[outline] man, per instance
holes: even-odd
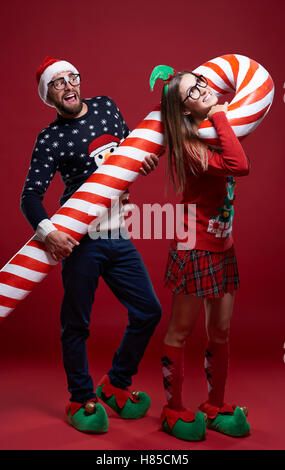
[[[102,220],[100,228],[106,236],[100,238],[85,235],[79,243],[71,236],[56,229],[50,220],[42,202],[45,193],[56,171],[59,171],[66,187],[60,201],[62,206],[71,196],[112,152],[115,146],[128,135],[129,130],[119,110],[109,97],[103,96],[82,100],[80,90],[80,75],[77,69],[67,61],[47,57],[37,71],[38,91],[44,102],[57,110],[57,119],[38,134],[31,159],[31,163],[21,196],[21,210],[38,235],[44,242],[54,260],[62,261],[62,274],[64,294],[61,310],[61,337],[64,365],[71,399],[66,410],[70,424],[80,431],[91,432],[106,432],[108,428],[108,419],[105,409],[98,401],[98,396],[122,417],[135,419],[144,416],[150,405],[150,397],[144,392],[130,392],[128,388],[143,356],[146,347],[161,317],[161,308],[142,260],[130,239],[121,235],[112,238],[114,231],[123,228],[122,207],[128,200],[128,192],[124,193],[118,202],[119,217],[110,216],[111,220]],[[129,321],[120,345],[114,355],[111,370],[100,380],[95,393],[92,379],[88,372],[88,365],[86,349],[92,305],[100,275],[128,311]],[[143,163],[141,173],[148,174],[157,164],[157,159],[151,155]],[[96,226],[91,229],[96,232]]]

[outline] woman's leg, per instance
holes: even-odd
[[[167,402],[163,409],[161,417],[162,429],[166,432],[180,439],[191,441],[198,441],[206,438],[206,425],[204,416],[201,412],[193,413],[190,409],[183,406],[182,397],[182,388],[184,373],[184,346],[187,339],[193,330],[202,305],[202,299],[192,295],[173,295],[171,317],[167,333],[164,341],[162,363],[163,369],[163,379]]]
[[[170,321],[164,341],[162,359],[163,382],[169,408],[177,410],[184,410],[182,399],[182,387],[184,375],[184,346],[187,339],[195,327],[196,321],[201,309],[203,300],[197,296],[180,294],[181,295],[173,295],[171,315]]]
[[[203,300],[202,298],[192,295],[180,294],[174,294],[172,300],[171,316],[167,332],[164,341],[165,344],[171,345],[177,347],[184,347],[186,340],[192,332],[195,326],[197,318],[200,312],[202,306]]]
[[[229,338],[230,324],[234,302],[234,292],[230,292],[219,298],[209,298],[204,301],[206,316],[206,327],[208,338],[208,342],[205,359],[205,368],[208,385],[208,400],[210,404],[219,407],[223,406],[226,381],[227,377],[229,352]]]
[[[208,383],[208,389],[209,393],[208,400],[200,405],[199,409],[207,414],[207,427],[231,436],[238,437],[242,437],[249,434],[250,430],[250,426],[246,418],[244,411],[240,408],[224,403],[224,397],[228,366],[228,356],[229,358],[228,344],[230,325],[234,301],[234,292],[225,294],[222,298],[205,300],[206,320],[206,325],[208,336],[208,344],[205,361],[205,367]]]

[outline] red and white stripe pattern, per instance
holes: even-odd
[[[235,134],[240,140],[253,131],[262,121],[269,110],[273,100],[274,94],[274,84],[272,78],[263,66],[248,57],[236,54],[229,54],[211,60],[196,68],[193,72],[204,75],[207,79],[210,86],[219,97],[230,92],[235,92],[235,95],[228,107],[227,118]],[[199,136],[206,143],[219,146],[220,143],[215,129],[211,121],[205,119],[199,128]]]
[[[89,224],[110,207],[114,201],[120,196],[139,175],[141,164],[147,154],[152,153],[160,156],[164,149],[164,137],[159,108],[157,106],[129,135],[103,164],[96,171],[51,218],[52,223],[57,229],[70,234],[78,241],[87,233]],[[0,271],[0,322],[13,311],[20,301],[24,299],[32,290],[35,286],[41,282],[52,268],[57,264],[48,252],[44,244],[35,234]]]

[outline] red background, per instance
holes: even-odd
[[[132,130],[159,100],[160,86],[151,94],[148,84],[150,72],[156,64],[168,64],[177,69],[194,68],[208,60],[227,53],[243,54],[261,63],[272,75],[276,89],[272,108],[263,122],[244,142],[244,147],[251,160],[252,168],[248,177],[238,179],[234,228],[234,236],[242,287],[237,293],[232,326],[231,345],[233,361],[239,359],[246,370],[249,358],[260,367],[268,362],[284,374],[284,237],[284,99],[284,3],[263,4],[256,0],[233,2],[225,1],[146,1],[98,2],[74,0],[44,3],[33,0],[24,3],[17,0],[1,6],[0,40],[2,45],[1,88],[1,232],[0,267],[4,265],[34,234],[18,207],[36,134],[56,117],[54,110],[44,105],[37,93],[35,71],[46,55],[67,59],[79,69],[83,80],[81,88],[83,97],[105,94],[113,98]],[[13,359],[19,365],[25,360],[40,359],[61,366],[59,313],[62,294],[60,269],[58,265],[0,326],[0,355],[2,367]],[[120,338],[127,320],[125,310],[101,281],[95,299],[89,348],[90,357],[109,362]],[[146,373],[150,361],[159,376],[159,354],[169,318],[171,295],[162,284],[169,240],[134,240],[142,255],[163,308],[163,318],[150,344],[142,364],[142,373]],[[180,199],[165,193],[165,157],[161,158],[158,169],[148,177],[140,177],[131,188],[131,200],[136,204],[173,202]],[[193,359],[201,359],[205,342],[204,319],[202,314],[188,349]],[[50,216],[58,209],[63,186],[57,174],[44,200]],[[264,373],[264,383],[270,383],[270,367]],[[275,395],[273,382],[268,393]],[[162,385],[157,377],[157,388]]]

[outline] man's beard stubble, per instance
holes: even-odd
[[[72,116],[76,115],[80,113],[83,107],[83,103],[81,99],[79,97],[79,103],[74,107],[66,107],[64,103],[61,103],[57,105],[58,111],[59,111],[65,114]]]
[[[65,105],[63,101],[58,100],[50,98],[49,93],[48,93],[47,97],[50,103],[51,104],[56,108],[59,114],[63,113],[64,114],[71,116],[75,116],[80,113],[83,107],[83,104],[80,93],[76,92],[79,101],[78,104],[73,107],[69,107]]]

